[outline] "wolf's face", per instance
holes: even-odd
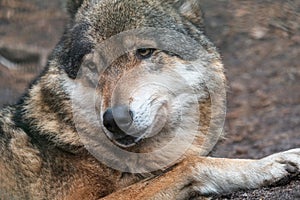
[[[74,104],[73,108],[79,123],[78,127],[89,134],[103,134],[115,145],[137,152],[149,152],[167,145],[177,137],[176,141],[190,141],[196,139],[199,144],[204,142],[201,131],[206,132],[210,122],[210,109],[202,112],[202,104],[210,105],[211,101],[210,90],[218,89],[219,84],[206,84],[218,74],[222,74],[221,83],[224,81],[221,62],[212,45],[203,35],[202,28],[202,20],[197,1],[157,1],[153,0],[145,1],[116,1],[84,1],[76,15],[70,31],[66,34],[61,43],[61,52],[57,51],[59,62],[69,77],[66,85],[69,89],[72,100]],[[181,148],[179,142],[178,146],[174,145],[173,148]],[[93,65],[87,64],[92,60]]]
[[[164,142],[170,142],[176,131],[180,128],[188,133],[177,133],[186,135],[191,134],[195,134],[192,129],[198,125],[199,119],[198,110],[198,101],[200,98],[208,98],[208,95],[204,88],[200,88],[203,76],[193,65],[170,53],[159,49],[138,49],[134,52],[128,53],[106,69],[100,79],[100,94],[102,101],[100,112],[101,120],[103,124],[103,128],[108,137],[119,146],[128,147],[135,145],[143,141],[151,140],[157,137],[162,141],[165,136]],[[183,126],[190,126],[189,131]],[[189,120],[184,120],[185,116]],[[173,135],[168,133],[173,131]]]

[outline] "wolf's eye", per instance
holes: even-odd
[[[150,58],[153,54],[155,50],[156,49],[148,48],[140,48],[142,49],[138,49],[136,52],[136,56],[140,59],[146,59]]]

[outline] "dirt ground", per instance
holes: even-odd
[[[227,139],[220,144],[213,155],[234,158],[259,158],[277,152],[293,148],[300,147],[300,12],[300,1],[296,0],[208,0],[201,0],[206,17],[207,33],[219,49],[223,57],[228,79],[228,102],[227,119],[225,127],[227,134]],[[27,85],[42,68],[45,64],[48,53],[52,49],[62,33],[67,17],[65,12],[63,0],[44,1],[40,0],[0,0],[0,107],[6,104],[14,103],[25,89]],[[215,197],[215,199],[300,199],[300,176],[284,186],[275,186],[257,190],[241,192]]]

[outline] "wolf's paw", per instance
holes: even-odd
[[[283,182],[284,183],[288,181],[292,177],[294,177],[300,174],[300,148],[296,148],[298,149],[293,149],[288,151],[275,154],[272,155],[262,159],[262,161],[267,162],[267,169],[269,173],[273,176],[273,184],[281,183]]]
[[[296,149],[294,149],[284,152],[277,154],[273,155],[275,156],[276,163],[277,162],[284,165],[287,172],[291,174],[295,174],[295,175],[300,173],[300,148]]]

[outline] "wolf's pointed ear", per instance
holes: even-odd
[[[201,9],[199,0],[175,0],[174,7],[178,10],[181,15],[196,26],[202,28],[204,25],[204,18],[203,13]]]
[[[74,17],[78,10],[82,4],[84,0],[68,0],[67,3],[67,7],[68,11],[72,18],[73,17]]]

